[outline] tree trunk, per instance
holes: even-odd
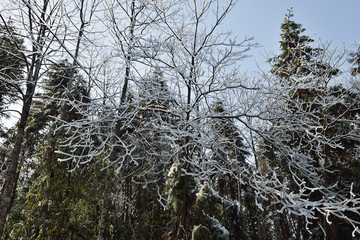
[[[21,151],[21,146],[23,142],[24,134],[30,110],[32,100],[32,96],[35,85],[28,84],[27,94],[26,95],[24,101],[20,120],[19,124],[17,128],[17,133],[15,139],[15,143],[5,175],[5,179],[3,187],[1,191],[0,200],[0,236],[2,236],[7,216],[11,208],[13,201],[15,197],[15,191],[17,183],[17,176],[21,166],[19,166],[19,159]]]
[[[106,169],[105,171],[104,188],[102,204],[101,211],[100,221],[99,225],[98,240],[102,240],[111,239],[110,233],[109,230],[109,214],[111,207],[111,191],[112,193],[111,184],[111,179],[110,181],[111,176],[109,176],[109,169]]]
[[[179,239],[187,234],[187,230],[188,224],[187,219],[189,208],[190,208],[189,203],[190,177],[189,175],[185,174],[184,179],[183,193],[182,206],[182,210],[178,227],[177,232],[177,239]],[[190,165],[191,164],[187,163],[186,170],[188,172],[190,172]]]

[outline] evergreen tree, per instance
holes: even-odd
[[[228,114],[222,101],[216,102],[213,110],[216,115],[224,118],[213,118],[212,131],[214,135],[214,143],[211,149],[213,153],[212,158],[228,169],[232,169],[232,172],[223,172],[220,167],[210,179],[211,184],[214,189],[208,192],[216,191],[222,200],[220,211],[208,212],[210,216],[218,216],[219,220],[229,232],[229,239],[258,239],[265,238],[265,236],[259,236],[262,223],[257,218],[261,214],[255,205],[255,196],[254,191],[249,182],[249,173],[252,167],[247,163],[246,158],[250,155],[239,130],[232,118],[225,118]],[[242,172],[241,176],[237,174]]]
[[[302,35],[304,28],[289,19],[293,16],[291,9],[282,24],[281,54],[269,60],[273,65],[271,71],[282,84],[276,91],[281,93],[276,98],[280,110],[277,120],[272,120],[272,126],[269,130],[269,137],[261,145],[259,156],[260,161],[265,160],[268,167],[265,171],[277,169],[278,180],[286,183],[289,192],[300,192],[303,198],[316,204],[324,198],[329,199],[331,195],[338,202],[350,191],[351,182],[348,177],[340,173],[350,168],[357,171],[359,165],[348,162],[355,156],[357,151],[355,146],[359,139],[350,137],[358,130],[345,122],[352,122],[356,125],[357,106],[358,101],[352,92],[340,85],[330,86],[331,80],[340,73],[339,69],[326,63],[325,49],[317,48],[313,49],[308,44],[314,40]],[[320,210],[313,213],[316,219],[309,220],[282,210],[271,214],[274,220],[274,234],[280,238],[315,238],[347,236],[346,232],[350,233],[352,226],[344,220],[351,215],[353,221],[357,222],[359,216],[344,212],[324,217],[324,213]],[[308,186],[316,191],[303,190],[303,186],[299,183],[300,179]],[[278,205],[270,203],[276,209],[284,208],[280,200]],[[311,223],[307,228],[313,233],[310,236],[305,227],[306,221]],[[353,173],[351,178],[354,185],[357,174]]]
[[[19,83],[23,80],[24,76],[23,72],[25,64],[25,62],[21,52],[24,50],[24,42],[23,40],[16,31],[15,27],[13,25],[11,21],[0,26],[0,117],[8,116],[6,111],[9,104],[13,103],[19,99],[21,91]],[[2,126],[0,126],[0,134],[2,130]]]
[[[25,190],[20,189],[9,217],[6,228],[6,234],[14,238],[60,238],[65,239],[78,238],[85,239],[92,235],[96,230],[98,222],[96,207],[100,198],[98,183],[103,182],[103,175],[98,173],[100,166],[89,165],[72,174],[68,172],[73,168],[72,163],[58,161],[59,155],[55,152],[61,148],[61,141],[70,136],[59,128],[58,120],[72,121],[81,118],[81,114],[72,107],[68,105],[66,99],[70,97],[79,101],[87,101],[87,90],[81,77],[66,60],[50,66],[42,93],[36,96],[33,103],[33,107],[30,112],[28,127],[26,128],[23,155],[27,164],[23,167],[23,172],[30,168],[28,179],[21,180],[21,186],[26,186]],[[69,83],[72,79],[75,90],[69,92]],[[79,152],[85,149],[78,149]],[[20,209],[25,205],[25,209]]]
[[[288,81],[292,82],[296,79],[292,78],[296,76],[298,81],[302,81],[301,77],[312,75],[316,77],[327,76],[329,77],[337,74],[339,70],[335,69],[331,69],[327,63],[321,61],[318,56],[322,54],[324,50],[320,48],[313,48],[310,44],[315,41],[308,36],[302,34],[306,29],[302,27],[302,25],[291,20],[293,16],[293,11],[291,8],[286,15],[284,21],[281,25],[282,33],[279,35],[281,36],[280,47],[281,53],[273,58],[269,59],[269,61],[272,65],[271,73],[272,73],[280,77],[282,81]]]
[[[239,179],[237,173],[248,166],[245,159],[249,154],[246,149],[239,131],[231,118],[226,118],[226,111],[222,102],[217,102],[212,110],[218,118],[211,119],[209,136],[212,140],[208,150],[206,151],[213,153],[203,160],[205,165],[209,164],[208,169],[212,174],[205,180],[195,174],[188,177],[188,192],[183,191],[186,179],[181,173],[184,169],[184,164],[180,166],[180,162],[175,162],[171,168],[168,174],[167,182],[169,201],[176,217],[182,212],[184,205],[184,199],[187,198],[188,208],[185,221],[187,228],[191,230],[192,239],[256,239],[257,233],[257,220],[254,221],[256,213],[254,203],[253,194],[247,182]],[[196,168],[191,167],[190,171],[195,172]],[[181,219],[178,217],[174,219],[181,223]],[[232,169],[232,171],[227,171],[224,169]],[[184,234],[190,235],[186,230]],[[179,226],[176,230],[183,226]]]
[[[139,95],[130,103],[134,108],[134,117],[131,123],[131,129],[128,137],[122,137],[122,141],[127,141],[129,145],[135,147],[132,156],[132,163],[127,164],[122,173],[128,176],[124,181],[124,187],[123,191],[124,195],[132,205],[133,209],[127,207],[128,211],[124,218],[125,228],[134,229],[132,232],[125,230],[122,239],[135,238],[158,239],[164,234],[169,218],[162,214],[160,202],[158,202],[159,194],[165,191],[166,174],[171,165],[171,159],[172,155],[170,145],[166,138],[172,126],[172,120],[173,116],[169,113],[171,107],[171,96],[166,82],[160,69],[156,68],[147,76],[140,81],[139,86]],[[134,211],[139,214],[133,214]]]
[[[23,101],[24,93],[21,87],[24,79],[25,56],[22,51],[25,49],[23,39],[17,32],[11,21],[7,22],[6,23],[2,17],[3,22],[0,26],[0,141],[5,140],[2,144],[0,156],[0,168],[1,197],[2,199],[0,203],[0,235],[2,235],[5,221],[13,200],[14,195],[11,194],[15,191],[16,184],[13,183],[19,178],[19,174],[15,171],[9,172],[14,165],[12,164],[14,154],[10,154],[11,151],[16,144],[16,139],[15,128],[8,130],[2,125],[2,118],[6,118],[9,117],[9,105],[18,101],[19,102]],[[21,125],[21,123],[16,125],[17,126]]]

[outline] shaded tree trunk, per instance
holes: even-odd
[[[5,179],[3,187],[1,191],[0,200],[1,198],[0,207],[0,235],[2,236],[7,216],[11,208],[13,201],[15,197],[18,174],[21,166],[19,166],[19,160],[21,151],[21,147],[23,142],[25,129],[26,127],[32,101],[32,97],[35,87],[36,86],[32,84],[28,84],[27,93],[25,97],[20,120],[19,124],[17,128],[17,134],[16,134],[14,147],[10,157],[10,161],[5,174]]]
[[[100,223],[99,224],[98,240],[104,240],[111,239],[110,233],[109,230],[109,214],[111,206],[111,194],[112,190],[111,185],[112,183],[109,174],[109,169],[106,169],[105,172],[103,196],[102,204],[101,209]]]

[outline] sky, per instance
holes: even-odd
[[[360,0],[239,0],[237,5],[223,22],[224,29],[232,31],[235,36],[240,40],[247,36],[255,38],[255,42],[259,43],[262,46],[249,52],[252,56],[251,59],[247,59],[241,66],[250,72],[257,70],[256,63],[262,68],[267,68],[266,59],[279,53],[279,45],[281,31],[280,26],[289,8],[293,7],[294,21],[303,25],[306,30],[304,34],[313,38],[316,42],[320,43],[320,39],[323,43],[331,42],[331,48],[343,49],[345,44],[348,48],[353,42],[360,43]]]

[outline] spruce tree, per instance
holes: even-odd
[[[62,140],[67,138],[71,132],[65,133],[56,119],[63,121],[72,121],[82,117],[77,110],[67,104],[68,97],[79,101],[87,101],[87,90],[81,77],[67,60],[51,65],[45,77],[42,91],[34,97],[33,106],[30,112],[23,145],[23,156],[25,160],[22,177],[19,182],[20,188],[12,210],[9,215],[9,219],[6,224],[5,235],[9,235],[15,238],[59,238],[63,239],[72,238],[93,238],[93,231],[88,229],[96,229],[98,222],[98,216],[96,212],[96,206],[99,200],[99,184],[104,177],[98,173],[100,165],[90,165],[82,167],[81,171],[77,171],[72,174],[68,171],[72,169],[72,162],[58,162],[60,156],[55,152],[60,149]],[[69,83],[73,78],[75,91],[69,91]],[[79,152],[86,149],[78,149]],[[26,179],[23,177],[27,173]]]
[[[281,53],[273,58],[269,59],[269,61],[272,65],[271,73],[272,73],[280,77],[282,81],[288,81],[292,82],[295,81],[294,77],[297,77],[298,81],[303,77],[313,75],[316,77],[327,76],[334,76],[340,71],[336,69],[329,70],[330,66],[326,63],[321,61],[318,57],[323,53],[324,49],[311,47],[311,43],[315,40],[303,34],[306,29],[302,27],[302,25],[297,23],[292,20],[293,16],[293,11],[291,8],[286,15],[284,21],[281,25],[282,33],[279,35],[281,36],[280,47]]]
[[[290,19],[293,15],[290,9],[282,25],[281,53],[268,61],[273,64],[271,72],[274,76],[276,82],[281,81],[281,86],[276,88],[276,96],[279,112],[276,120],[272,121],[268,137],[263,143],[259,155],[260,161],[266,160],[266,164],[272,171],[277,170],[277,176],[280,181],[286,182],[288,191],[305,194],[301,197],[315,204],[324,199],[332,199],[331,201],[341,201],[349,192],[352,184],[357,187],[358,169],[358,162],[350,160],[356,157],[358,138],[349,137],[357,132],[356,126],[359,100],[352,91],[340,85],[331,85],[332,80],[341,72],[337,67],[329,65],[329,60],[326,55],[326,49],[318,48],[313,48],[309,45],[313,40],[301,34],[305,31],[301,26]],[[309,219],[284,212],[279,215],[279,211],[273,213],[275,234],[283,238],[297,237],[311,238],[305,226],[306,221],[312,222],[308,227],[313,237],[331,239],[328,237],[350,236],[352,225],[346,222],[345,218],[352,218],[352,221],[358,221],[359,215],[348,212],[335,213],[325,217],[323,211],[320,209],[313,212],[315,219]],[[302,190],[303,186],[298,182],[300,178],[308,186],[316,190]],[[274,208],[282,208],[281,204]]]
[[[212,239],[258,239],[259,224],[256,217],[253,217],[257,215],[253,189],[249,185],[247,171],[252,167],[245,161],[249,154],[245,145],[240,131],[232,118],[227,118],[228,114],[226,107],[222,101],[216,101],[210,111],[216,116],[210,123],[211,128],[209,134],[212,139],[209,151],[209,162],[217,162],[208,181],[203,181],[198,188],[195,204],[193,208],[196,210],[194,216],[193,237],[199,236],[208,230],[210,231]],[[232,169],[232,171],[226,171],[223,169]],[[242,178],[238,175],[242,171]],[[193,239],[203,239],[199,237]]]

